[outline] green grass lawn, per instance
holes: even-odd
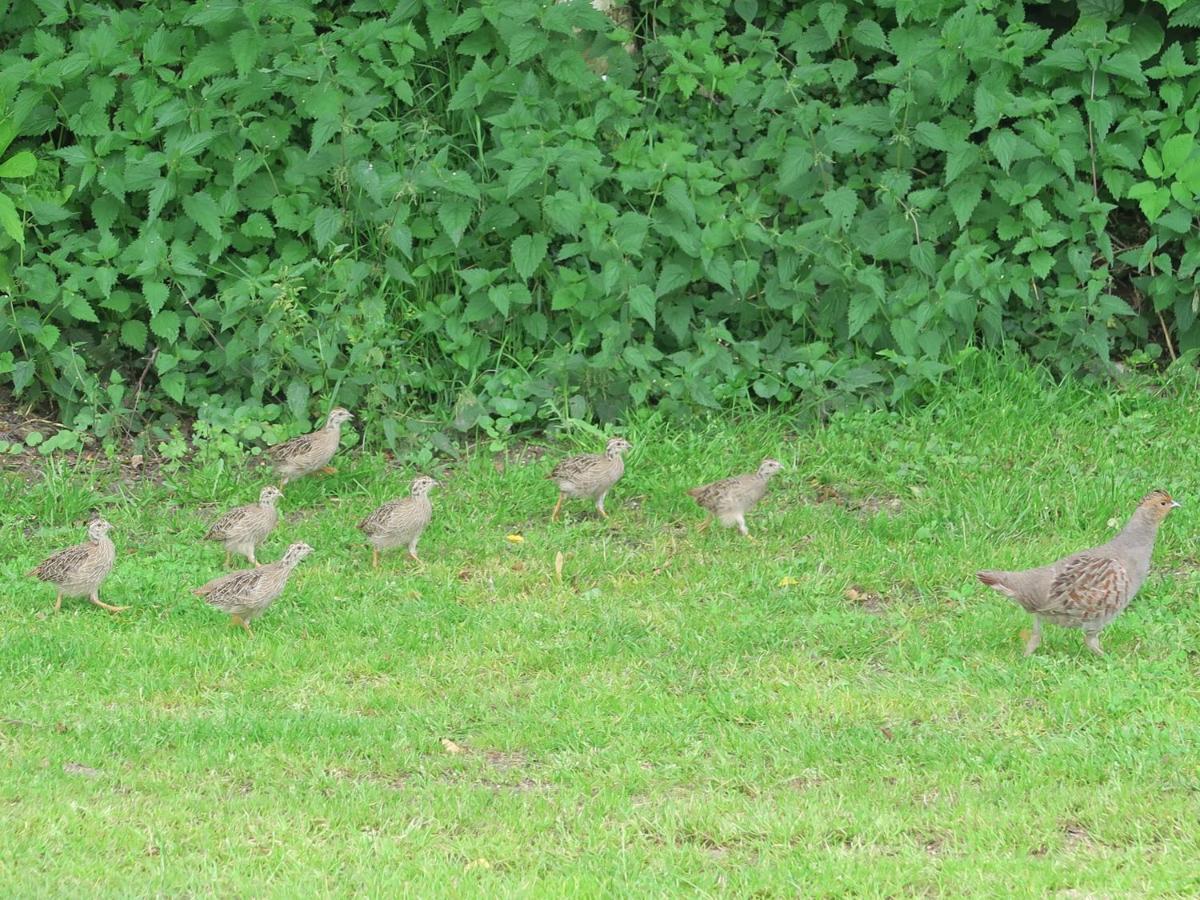
[[[376,502],[404,493],[415,470],[344,450],[337,474],[288,485],[284,521],[260,553],[271,561],[294,539],[316,548],[249,637],[189,592],[221,571],[222,549],[199,538],[219,510],[254,498],[267,473],[250,465],[179,471],[160,484],[122,482],[101,470],[50,464],[41,480],[4,475],[0,615],[0,889],[4,895],[462,895],[1020,895],[1119,896],[1200,892],[1197,556],[1199,401],[1189,385],[1083,389],[985,363],[915,413],[857,412],[799,431],[784,414],[666,429],[649,415],[622,432],[636,445],[602,523],[579,501],[551,525],[554,488],[544,477],[554,459],[597,441],[550,447],[544,459],[498,461],[486,453],[441,469],[419,570],[394,553],[376,573],[355,524]],[[972,578],[977,567],[1023,568],[1108,539],[1149,489],[1165,486],[1185,505],[1163,525],[1151,577],[1129,610],[1102,634],[1106,657],[1089,655],[1079,633],[1050,627],[1037,656],[1021,657],[1025,613]],[[91,507],[112,521],[119,560],[100,596],[134,608],[115,617],[75,599],[52,616],[53,589],[22,575],[52,550],[80,540]],[[755,465],[768,454],[789,466],[749,521],[756,543],[727,530],[695,531],[701,517],[684,489]]]

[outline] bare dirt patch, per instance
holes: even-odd
[[[813,488],[813,501],[818,504],[833,504],[865,517],[871,517],[881,514],[892,516],[897,515],[903,511],[903,501],[897,496],[886,494],[870,494],[864,497],[854,497],[836,485],[822,484],[815,484]]]

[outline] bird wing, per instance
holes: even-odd
[[[1130,596],[1132,583],[1127,568],[1115,559],[1084,553],[1069,559],[1053,578],[1045,606],[1035,611],[1051,614],[1065,614],[1082,618],[1099,616],[1124,603]]]
[[[605,461],[605,456],[597,454],[583,454],[564,459],[553,468],[549,477],[556,480],[574,478],[590,470],[594,469]]]
[[[205,535],[206,539],[217,540],[229,537],[247,519],[252,507],[242,506],[229,511],[214,522]]]
[[[277,462],[293,459],[313,451],[319,431],[295,437],[275,446],[268,448],[267,452],[270,457]]]
[[[53,580],[84,565],[90,557],[94,549],[92,544],[86,543],[68,547],[53,554],[27,574],[45,580]]]
[[[688,491],[689,495],[693,497],[700,506],[709,508],[735,491],[743,479],[743,476],[734,476],[694,488]]]
[[[193,592],[198,595],[206,598],[208,602],[217,605],[229,599],[240,599],[250,595],[267,572],[268,566],[256,569],[239,571],[215,578]]]
[[[377,508],[363,520],[359,523],[358,528],[367,533],[371,533],[388,526],[396,517],[397,513],[407,502],[408,498],[386,502]]]

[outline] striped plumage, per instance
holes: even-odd
[[[283,493],[273,485],[262,488],[258,503],[240,506],[224,514],[212,524],[205,535],[205,539],[222,542],[226,550],[225,565],[229,565],[231,552],[246,556],[251,564],[258,566],[255,554],[255,547],[264,541],[278,523],[279,515],[276,505]]]
[[[99,588],[112,569],[115,561],[115,546],[108,536],[111,526],[107,521],[97,518],[88,525],[88,542],[66,548],[50,556],[26,574],[55,585],[58,591],[54,610],[59,611],[63,596],[76,597],[86,596],[94,604],[113,613],[129,608],[113,606],[99,600]]]
[[[1033,653],[1040,644],[1043,621],[1084,631],[1086,645],[1096,654],[1102,654],[1098,633],[1127,607],[1147,577],[1158,528],[1169,513],[1179,505],[1166,491],[1153,491],[1144,498],[1120,533],[1106,544],[1061,559],[1044,567],[1017,571],[979,571],[976,576],[980,581],[1014,600],[1034,617],[1034,627],[1025,649],[1026,656]]]
[[[607,493],[624,474],[622,454],[632,448],[631,444],[620,437],[608,440],[604,454],[584,454],[568,458],[557,464],[547,477],[556,483],[560,492],[552,516],[552,521],[556,520],[564,498],[589,498],[594,500],[596,509],[601,517],[608,517],[604,507],[604,500]]]
[[[381,551],[401,546],[407,546],[410,558],[418,561],[417,544],[423,532],[431,520],[432,506],[428,494],[439,483],[429,476],[419,476],[411,483],[411,496],[383,503],[356,526],[366,535],[373,549],[372,568],[378,567]]]
[[[756,472],[731,477],[692,489],[687,492],[700,506],[708,511],[725,527],[736,526],[742,535],[749,536],[744,517],[765,495],[770,479],[784,467],[776,460],[768,458],[762,461]],[[711,522],[710,518],[705,520],[702,530]]]
[[[254,569],[240,570],[214,579],[193,592],[214,607],[231,615],[234,623],[240,625],[249,633],[251,622],[262,614],[266,609],[284,590],[291,572],[302,559],[312,552],[312,548],[303,542],[290,545],[281,560]]]
[[[304,476],[327,466],[339,447],[341,425],[354,417],[345,408],[335,407],[329,414],[325,426],[311,433],[299,436],[269,448],[267,452],[273,462],[274,468],[281,478],[281,488],[290,480]]]

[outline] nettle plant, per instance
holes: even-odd
[[[499,440],[513,430],[577,419],[612,420],[632,405],[655,404],[668,415],[755,403],[817,413],[853,403],[918,397],[972,345],[1014,343],[1062,371],[1104,370],[1112,357],[1183,356],[1196,346],[1197,4],[1038,3],[899,0],[867,3],[668,0],[601,13],[585,1],[259,2],[129,7],[46,2],[20,5],[0,20],[0,93],[16,111],[10,151],[40,160],[31,178],[0,175],[26,243],[0,247],[9,272],[0,331],[0,375],[20,398],[56,404],[65,422],[101,436],[140,429],[149,412],[164,434],[196,417],[204,431],[253,442],[284,423],[315,420],[335,401],[361,411],[371,435],[393,446],[482,430]]]

